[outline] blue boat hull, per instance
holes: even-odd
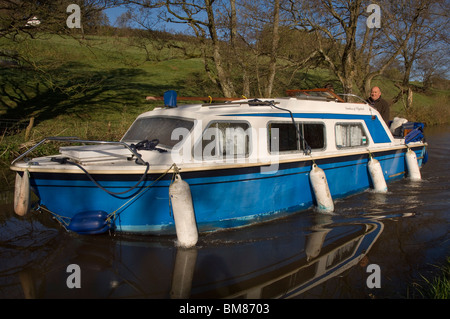
[[[181,173],[181,177],[190,185],[197,225],[200,232],[237,227],[280,217],[290,213],[310,208],[314,203],[314,197],[309,178],[312,163],[311,159],[287,163],[280,163],[276,172],[272,174],[262,174],[259,166],[189,172]],[[40,199],[40,204],[58,216],[70,218],[83,211],[102,211],[114,217],[116,231],[149,234],[175,234],[175,226],[169,199],[169,189],[172,179],[172,174],[168,174],[157,181],[159,174],[150,174],[144,182],[136,190],[121,196],[114,196],[105,192],[92,183],[84,173],[78,174],[56,173],[31,173],[30,182],[32,189]],[[315,163],[324,170],[333,199],[342,198],[365,190],[372,187],[367,167],[368,153],[315,160]],[[375,153],[371,154],[380,161],[386,182],[402,178],[406,173],[405,154],[406,148]],[[114,192],[124,191],[134,185],[141,176],[136,174],[122,175],[97,175],[92,177],[105,188]],[[421,146],[414,149],[421,167],[425,148]]]

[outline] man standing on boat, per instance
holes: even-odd
[[[366,100],[370,105],[377,109],[386,123],[387,124],[389,124],[390,116],[390,107],[387,101],[381,98],[381,91],[379,87],[372,87],[370,97]]]

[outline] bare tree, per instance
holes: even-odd
[[[239,42],[234,44],[240,49],[238,62],[239,61],[240,70],[243,74],[244,82],[244,95],[250,95],[250,84],[251,80],[248,74],[253,74],[255,79],[253,80],[256,84],[258,95],[269,97],[272,95],[279,60],[278,59],[280,36],[280,0],[270,0],[266,1],[239,1],[239,13],[237,16],[234,10],[231,10],[231,21],[239,21],[237,28],[236,23],[232,23],[233,28],[232,31],[233,38],[239,38]],[[233,9],[235,0],[230,1],[232,9]]]
[[[351,93],[353,90],[353,86],[355,75],[355,70],[354,66],[356,51],[356,34],[358,23],[358,19],[361,14],[361,0],[353,1],[336,1],[315,0],[307,2],[288,1],[284,7],[285,11],[290,15],[293,25],[313,33],[315,37],[314,45],[316,50],[327,64],[343,85],[344,93]]]
[[[223,45],[217,27],[216,9],[222,2],[218,0],[195,0],[188,2],[179,0],[171,1],[168,0],[164,2],[168,15],[165,20],[175,23],[183,23],[188,25],[193,31],[196,37],[200,39],[203,45],[202,52],[203,50],[205,70],[212,81],[218,85],[225,97],[236,97],[235,89],[233,84],[231,70],[226,64],[222,53]],[[211,56],[214,64],[216,74],[209,68],[208,50],[211,49]]]
[[[126,4],[136,6],[142,9],[159,10],[158,17],[163,21],[188,25],[201,45],[200,49],[204,60],[205,72],[227,97],[235,97],[240,77],[242,84],[242,91],[246,96],[251,93],[252,78],[256,78],[257,90],[261,95],[270,96],[273,92],[277,72],[283,69],[291,68],[293,74],[302,67],[313,62],[327,66],[341,82],[344,93],[352,93],[355,89],[365,96],[369,93],[372,81],[375,77],[380,75],[395,61],[401,61],[405,64],[403,86],[408,82],[416,60],[420,58],[436,37],[426,30],[430,23],[429,12],[433,3],[445,3],[445,0],[400,0],[395,2],[387,0],[313,0],[301,2],[293,0],[235,1],[237,0],[193,0],[189,2],[178,0],[121,0]],[[372,4],[378,5],[381,10],[381,26],[369,27],[366,23],[372,13],[368,8]],[[282,46],[287,42],[292,47],[297,45],[295,55]],[[301,35],[303,42],[288,41],[294,36]]]
[[[119,4],[119,0],[74,0],[69,2],[62,0],[50,0],[46,1],[32,0],[0,0],[0,37],[8,37],[14,40],[18,40],[21,36],[25,35],[32,38],[45,33],[70,34],[70,31],[66,24],[66,20],[68,17],[67,8],[69,4],[76,4],[80,6],[81,10],[81,20],[82,24],[89,28],[94,28],[98,26],[107,24],[107,16],[101,11],[106,8],[113,7]]]
[[[165,21],[173,23],[182,23],[188,25],[202,45],[201,49],[203,54],[205,70],[212,82],[216,84],[226,97],[236,97],[239,90],[246,96],[251,95],[251,79],[249,74],[256,74],[257,79],[260,69],[254,65],[261,62],[264,70],[264,88],[261,95],[270,96],[273,90],[277,68],[278,60],[277,55],[279,40],[280,12],[280,0],[259,1],[251,3],[247,1],[237,3],[237,0],[196,0],[189,2],[179,0],[171,1],[127,1],[130,3],[151,9],[165,9],[157,15]],[[265,52],[258,51],[258,35],[260,37],[262,30],[269,30],[270,38],[269,49]],[[262,55],[266,59],[259,59]]]
[[[449,48],[449,44],[447,32],[449,23],[448,15],[449,3],[439,0],[417,1],[409,1],[405,3],[398,15],[402,17],[403,21],[411,23],[415,23],[415,27],[408,42],[402,47],[401,54],[401,59],[403,63],[403,77],[401,83],[397,84],[399,92],[392,102],[404,99],[403,105],[407,116],[412,107],[413,99],[413,87],[410,83],[411,78],[414,73],[421,72],[423,76],[424,89],[428,89],[429,80],[433,74],[442,70],[442,66],[448,65],[445,61],[449,56],[445,54],[435,54],[438,52],[446,52]],[[414,22],[415,15],[417,17]]]
[[[230,44],[232,48],[234,56],[241,70],[242,74],[242,91],[243,95],[247,97],[250,96],[250,82],[248,62],[246,60],[246,48],[242,44],[242,34],[238,32],[238,20],[235,0],[230,0],[230,12],[229,16],[230,32]]]
[[[50,90],[57,91],[67,95],[85,91],[87,88],[98,87],[100,82],[97,78],[79,79],[76,75],[69,72],[65,73],[61,72],[62,66],[67,62],[65,56],[57,50],[53,50],[46,55],[46,59],[37,59],[35,47],[33,41],[38,38],[45,41],[55,35],[72,35],[82,44],[86,44],[79,36],[82,32],[70,29],[66,23],[70,13],[66,12],[68,5],[74,3],[80,5],[80,20],[87,28],[91,30],[107,22],[102,10],[108,6],[113,5],[114,1],[98,0],[76,0],[69,2],[62,0],[50,0],[46,1],[32,0],[0,0],[0,45],[0,59],[11,57],[15,59],[17,67],[27,67],[25,73],[37,78],[37,92],[39,86],[44,86]],[[1,83],[7,86],[10,83]]]
[[[277,50],[280,38],[279,34],[280,12],[280,0],[275,0],[273,4],[273,9],[272,32],[272,38],[270,52],[269,71],[267,84],[265,90],[265,96],[270,98],[272,91],[276,72],[277,60]]]
[[[34,38],[38,32],[38,31],[43,30],[47,32],[55,30],[56,21],[60,20],[65,15],[65,7],[63,10],[60,1],[49,1],[45,3],[38,1],[6,0],[2,0],[0,3],[0,37],[8,37],[13,40],[18,40],[20,36],[25,35]]]
[[[299,3],[292,0],[285,5],[285,11],[289,13],[294,24],[315,34],[315,49],[320,54],[331,70],[341,82],[345,93],[353,93],[355,86],[362,94],[369,94],[372,79],[381,74],[396,58],[402,51],[410,40],[420,18],[427,6],[427,1],[413,1],[403,0],[394,2],[390,1],[379,1],[379,6],[382,10],[383,14],[381,18],[382,24],[381,28],[375,27],[368,27],[366,22],[372,12],[365,12],[372,1],[354,0],[313,0],[306,3]],[[400,20],[398,15],[403,7],[409,7],[410,11],[407,20]]]

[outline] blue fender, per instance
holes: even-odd
[[[85,211],[77,214],[73,216],[69,224],[68,229],[79,234],[101,234],[113,229],[113,223],[108,219],[109,215],[103,211]]]

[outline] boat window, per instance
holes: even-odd
[[[276,152],[278,148],[279,152],[299,151],[306,149],[306,143],[312,149],[323,149],[325,146],[325,129],[323,124],[319,123],[295,123],[304,139],[300,140],[298,137],[296,127],[291,123],[269,123],[268,127],[270,139],[269,147],[271,152]]]
[[[190,131],[194,125],[194,121],[184,119],[167,117],[144,117],[136,120],[122,139],[125,143],[136,143],[145,140],[159,139],[159,145],[169,148],[171,148],[181,141],[178,139],[172,139],[172,133],[177,129]]]
[[[243,157],[247,157],[250,152],[250,133],[249,124],[245,122],[212,122],[204,132],[202,138],[202,155],[203,159],[219,159]]]
[[[339,123],[335,125],[336,139],[336,144],[338,148],[345,148],[363,146],[368,144],[367,136],[363,127],[361,123]]]

